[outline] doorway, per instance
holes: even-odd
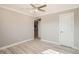
[[[70,13],[61,14],[59,17],[59,40],[61,45],[69,46],[70,47],[74,47],[74,13],[72,12],[68,12]]]
[[[38,30],[39,24],[41,20],[41,18],[34,20],[34,39],[40,39],[38,34]]]

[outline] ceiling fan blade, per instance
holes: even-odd
[[[31,4],[30,5],[34,8],[36,8],[35,5]]]
[[[38,10],[41,11],[45,12],[45,10],[39,8]]]
[[[46,5],[41,5],[43,6],[39,6],[38,8],[42,8],[48,6]]]

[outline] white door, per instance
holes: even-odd
[[[75,46],[74,45],[74,13],[72,12],[68,13],[62,14],[59,15],[59,38],[60,44],[71,47]]]

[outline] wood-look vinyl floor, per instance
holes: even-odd
[[[2,50],[0,50],[0,54],[42,54],[42,52],[48,49],[51,49],[55,51],[61,52],[63,54],[78,54],[79,52],[78,50],[71,48],[66,47],[53,44],[49,43],[39,40],[33,40],[26,42],[12,47],[10,47]]]

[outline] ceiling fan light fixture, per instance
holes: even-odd
[[[30,11],[31,13],[35,13],[39,12],[38,9],[35,9]]]
[[[40,11],[44,12],[46,11],[41,8],[48,6],[46,5],[42,5],[37,7],[37,6],[33,4],[29,4],[34,8],[31,9],[33,10],[29,12],[33,13],[37,13],[37,15]]]
[[[38,12],[38,9],[35,9],[35,12]]]

